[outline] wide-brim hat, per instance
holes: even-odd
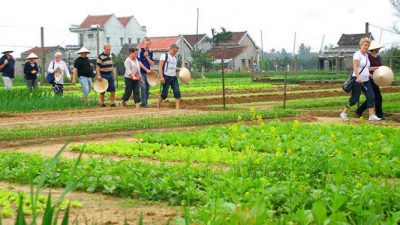
[[[9,53],[15,52],[12,50],[6,50],[1,53],[4,54],[8,52]]]
[[[90,54],[90,51],[84,47],[82,47],[77,53],[77,54],[86,53]]]
[[[191,74],[189,70],[186,68],[181,68],[179,74],[179,78],[183,83],[188,84],[191,78]]]
[[[370,45],[369,50],[370,51],[377,49],[383,48],[384,46],[380,43],[376,41],[372,41]]]
[[[39,58],[36,54],[32,53],[30,53],[27,57],[26,59],[38,59]]]
[[[373,79],[375,83],[379,86],[387,86],[392,84],[394,77],[393,72],[389,67],[385,66],[381,66],[373,72]]]
[[[99,93],[103,93],[108,89],[109,83],[108,85],[108,80],[107,80],[103,78],[104,79],[98,80],[97,79],[94,83],[94,90]]]
[[[147,74],[147,81],[151,87],[152,85],[153,87],[158,85],[159,80],[159,76],[157,72],[153,71],[151,71],[151,72]]]

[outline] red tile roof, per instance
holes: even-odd
[[[207,35],[205,34],[200,34],[196,35],[183,35],[183,36],[192,47],[193,47],[205,36]]]
[[[209,54],[215,59],[223,59],[221,58],[228,59],[234,58],[236,57],[243,52],[246,48],[247,47],[241,46],[237,47],[228,47],[226,48],[214,47],[208,51],[208,55]]]
[[[81,29],[84,28],[86,29],[91,28],[91,25],[97,25],[95,24],[103,25],[109,20],[112,15],[99,15],[93,16],[89,15],[82,23],[80,26]]]
[[[124,27],[126,27],[129,22],[133,17],[134,16],[131,16],[127,17],[119,17],[117,18]]]
[[[176,44],[180,38],[179,36],[172,36],[170,37],[150,37],[151,41],[151,46],[150,48],[154,51],[167,51],[172,44]],[[142,41],[138,46],[138,48],[144,48],[144,41]]]
[[[40,47],[35,47],[31,49],[21,53],[21,55],[30,55],[28,54],[33,53],[39,56],[40,56],[41,52],[42,52],[42,48]],[[58,48],[58,46],[54,46],[50,47],[44,47],[44,49],[45,53],[46,53],[54,49]]]

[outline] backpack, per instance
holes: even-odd
[[[165,55],[165,60],[162,70],[163,68],[163,76],[164,74],[166,65],[168,64],[168,52],[166,52]]]

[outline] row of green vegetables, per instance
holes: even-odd
[[[251,120],[255,115],[255,113],[250,111],[238,111],[236,112],[220,112],[194,115],[180,116],[174,116],[157,119],[151,119],[146,118],[136,119],[123,119],[102,121],[102,123],[94,122],[66,125],[49,125],[41,127],[30,128],[26,127],[2,128],[0,130],[0,141],[29,139],[53,137],[58,137],[76,135],[87,135],[95,133],[126,131],[161,128],[205,125],[235,122],[239,116],[246,120]],[[261,115],[263,119],[285,117],[298,115],[296,110],[287,110],[277,109],[275,110],[271,110],[257,111],[257,114]]]
[[[251,126],[235,125],[224,127],[209,128],[199,131],[140,134],[135,136],[142,139],[142,143],[119,143],[117,148],[111,147],[114,143],[99,145],[78,145],[73,148],[77,151],[92,152],[103,154],[129,155],[158,158],[165,160],[184,160],[171,166],[169,163],[153,164],[140,163],[136,161],[122,160],[118,163],[136,162],[135,166],[128,167],[138,176],[140,167],[144,165],[152,167],[153,172],[147,172],[143,179],[147,187],[146,191],[132,184],[133,195],[155,200],[150,193],[160,194],[156,199],[169,201],[174,198],[173,203],[193,205],[186,214],[185,220],[194,223],[204,223],[225,224],[240,220],[244,224],[395,224],[400,220],[400,170],[398,166],[400,162],[399,128],[393,127],[338,125],[318,125],[302,124],[295,121],[286,123],[274,122]],[[122,169],[112,183],[116,186],[117,193],[127,193],[119,189],[121,180],[133,175],[129,170]],[[156,192],[154,186],[163,186],[168,181],[172,189],[166,188],[168,194],[174,193],[181,197],[171,196],[164,198],[165,193]],[[230,165],[219,167],[208,163],[223,162]],[[105,169],[93,170],[100,173],[113,167],[109,163]],[[192,161],[207,162],[192,165]],[[155,183],[147,183],[148,178]],[[182,159],[176,157],[182,154]],[[188,153],[183,152],[187,147]],[[184,185],[179,186],[176,182]]]
[[[0,218],[9,218],[14,217],[21,199],[18,193],[16,192],[3,189],[0,189]],[[23,197],[24,215],[32,215],[31,206],[31,199],[25,192],[19,192]],[[72,208],[82,208],[83,206],[81,202],[77,201],[72,201],[64,200],[60,203],[59,208],[61,210],[65,210],[68,206],[69,203]],[[48,197],[40,195],[38,198],[37,209],[38,213],[41,214],[44,212],[47,200]]]

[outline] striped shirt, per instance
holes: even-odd
[[[108,55],[107,56],[104,52],[100,54],[97,60],[97,65],[100,69],[100,73],[106,75],[112,73],[113,69],[112,66],[113,68],[112,58],[110,54]]]

